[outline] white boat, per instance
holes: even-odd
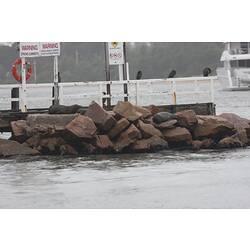
[[[223,52],[220,60],[223,62],[223,67],[217,69],[217,75],[220,82],[226,85],[228,90],[250,90],[250,42],[226,42],[225,45],[225,49]]]

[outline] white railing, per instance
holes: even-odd
[[[111,105],[115,105],[117,101],[126,98],[131,102],[138,105],[148,105],[152,104],[157,105],[161,105],[185,103],[214,102],[214,83],[218,81],[217,77],[188,77],[186,78],[160,79],[130,80],[131,81],[118,81],[76,82],[71,82],[59,83],[59,100],[60,104],[71,105],[76,103],[83,106],[87,106],[93,100],[102,105],[104,99],[111,99]],[[34,108],[48,108],[54,99],[52,96],[53,83],[41,83],[37,84],[27,84],[25,89],[23,89],[21,84],[0,84],[0,110],[10,109],[11,102],[17,101],[29,109]],[[11,97],[11,89],[19,87],[19,98],[15,98]],[[110,85],[111,93],[107,95],[106,88],[109,83]],[[124,94],[124,84],[127,84],[128,93]]]

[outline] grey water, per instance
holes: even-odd
[[[152,154],[126,154],[73,157],[20,157],[0,159],[0,208],[250,208],[250,148],[232,150],[206,150],[197,152],[187,151],[174,151],[168,150]],[[226,92],[218,88],[215,92],[215,102],[217,106],[217,113],[232,112],[246,118],[250,118],[250,91],[242,92]]]

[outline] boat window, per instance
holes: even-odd
[[[238,67],[238,61],[231,61],[230,64],[231,67]]]

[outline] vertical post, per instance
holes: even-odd
[[[126,44],[124,41],[123,46],[123,52],[124,60],[123,65],[118,65],[120,66],[119,67],[121,66],[121,69],[119,68],[119,76],[120,74],[120,70],[122,71],[123,79],[121,80],[124,80],[124,76],[126,76],[126,64],[127,60],[126,55]],[[127,82],[124,82],[124,101],[128,101],[128,89]]]
[[[136,94],[135,98],[136,104],[137,105],[139,105],[139,95],[138,97],[139,93],[139,81],[136,81],[136,87],[135,85],[136,89],[136,92],[135,90]]]
[[[210,99],[213,104],[214,102],[214,81],[212,78],[210,81],[210,98],[212,99]]]
[[[105,69],[106,81],[110,81],[110,67],[108,59],[108,48],[107,44],[109,43],[105,42],[104,41],[104,46],[105,62]],[[106,86],[106,94],[110,96],[111,96],[111,88],[110,83],[107,83]],[[107,100],[107,107],[110,108],[111,106],[111,98],[109,97],[105,100]]]
[[[130,63],[126,62],[126,69],[127,77],[127,81],[131,80],[130,79],[129,72],[129,64]]]
[[[172,93],[173,105],[176,105],[177,104],[176,89],[175,82],[176,81],[172,80]]]
[[[26,93],[27,89],[26,82],[26,61],[24,57],[21,58],[22,73],[21,90],[21,111],[23,112],[27,112],[27,106]]]
[[[53,101],[53,105],[59,105],[59,91],[58,76],[58,56],[55,56],[54,59],[54,80],[53,95],[54,100]]]
[[[34,66],[34,80],[36,84],[37,82],[37,71],[36,62],[35,59],[33,64]]]
[[[16,98],[14,99],[19,98],[19,88],[12,88],[11,91],[11,98]],[[14,111],[19,111],[19,101],[15,101],[17,100],[13,101],[12,99],[11,104],[11,110]]]

